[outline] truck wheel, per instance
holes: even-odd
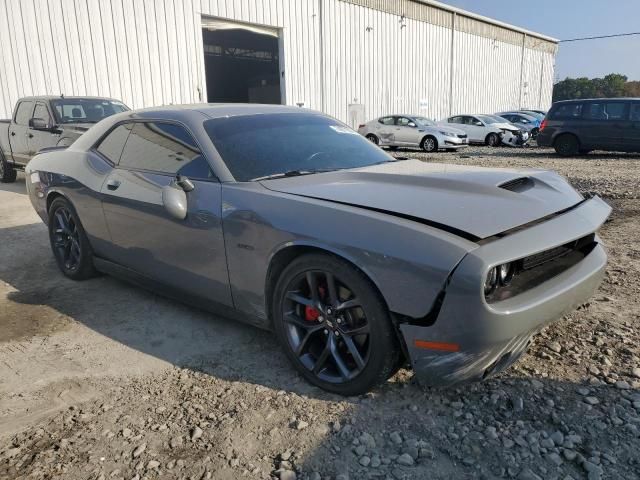
[[[17,172],[13,166],[9,165],[4,156],[0,152],[0,183],[10,183],[15,182],[17,176]]]

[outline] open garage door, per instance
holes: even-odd
[[[217,103],[261,103],[278,104],[282,103],[280,67],[280,40],[278,30],[217,19],[203,19],[203,39],[207,95],[208,102]]]

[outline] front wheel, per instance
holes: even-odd
[[[0,183],[14,183],[17,177],[17,172],[13,166],[8,163],[3,155],[0,151]]]
[[[488,134],[485,140],[486,145],[492,147],[497,147],[500,142],[500,137],[495,133],[491,133],[489,134]]]
[[[74,280],[82,280],[90,278],[96,274],[93,263],[93,254],[87,236],[75,211],[69,202],[61,197],[54,200],[49,209],[49,234],[51,247],[58,266],[64,275]]]
[[[320,254],[312,254],[297,258],[284,271],[278,281],[274,293],[273,319],[275,332],[287,355],[298,371],[311,383],[331,392],[349,396],[365,393],[375,386],[387,380],[399,367],[401,353],[388,310],[375,288],[365,275],[347,263],[333,256]]]
[[[438,144],[437,139],[431,136],[426,136],[422,141],[420,146],[422,150],[429,153],[429,152],[433,152],[438,150]]]

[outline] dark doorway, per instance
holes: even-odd
[[[206,81],[207,87],[207,101],[211,103],[261,103],[278,104],[282,103],[280,82],[279,37],[275,31],[226,22],[225,21],[203,21],[203,39]]]

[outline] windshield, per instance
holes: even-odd
[[[495,116],[491,116],[494,120],[493,124],[494,123],[512,123],[511,121],[504,117],[493,115]]]
[[[414,117],[415,121],[420,125],[423,126],[434,126],[435,124],[435,122],[429,119],[422,117]]]
[[[129,110],[130,109],[120,102],[104,99],[84,99],[72,98],[66,99],[62,98],[51,101],[57,118],[57,122],[61,124],[76,123],[96,123],[105,118],[118,113]]]
[[[500,117],[493,116],[487,115],[478,115],[477,118],[486,124],[507,123],[509,122]]]
[[[285,114],[264,114],[218,118],[205,121],[204,127],[223,160],[236,180],[243,182],[291,172],[314,172],[362,167],[395,160],[382,150],[348,127],[334,119],[320,115],[304,113],[287,113]]]

